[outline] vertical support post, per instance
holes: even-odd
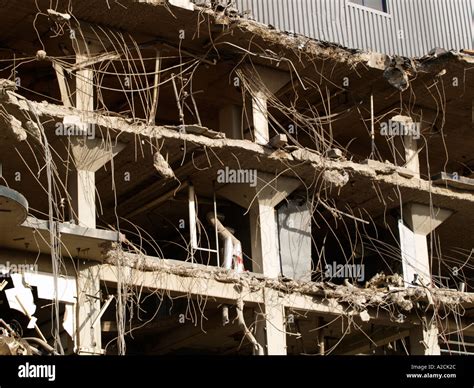
[[[72,196],[72,200],[71,219],[75,219],[77,224],[90,228],[96,228],[96,213],[95,190],[95,170],[87,169],[82,169],[77,160],[75,160],[76,164],[76,170],[72,172],[69,182],[69,189]],[[94,99],[93,70],[87,67],[77,71],[76,76],[76,108],[84,113],[84,117],[80,117],[82,122],[89,112],[93,111],[94,107]],[[76,64],[82,63],[88,59],[87,53],[76,53]],[[90,51],[85,47],[85,52]],[[84,46],[87,46],[85,42]]]
[[[72,107],[71,101],[70,100],[68,86],[63,67],[58,63],[54,61],[53,60],[52,65],[56,73],[57,78],[60,91],[61,99],[65,107]]]
[[[438,339],[438,329],[436,323],[432,321],[427,321],[427,317],[422,317],[422,324],[410,329],[410,343],[411,355],[440,355],[441,353],[439,344]]]
[[[319,353],[322,357],[323,356],[325,355],[325,345],[324,328],[321,326],[324,326],[325,323],[323,318],[321,316],[318,320],[318,325],[320,328],[318,331],[318,341]]]
[[[95,181],[95,172],[91,171],[76,169],[70,173],[68,184],[69,186],[69,191],[72,195],[70,214],[70,219],[74,219],[79,226],[96,229],[96,214]]]
[[[86,67],[82,69],[77,71],[76,76],[76,108],[86,112],[90,112],[94,110],[94,96],[93,69]],[[90,57],[86,54],[81,53],[76,55],[76,64],[81,63],[87,60]]]
[[[276,278],[281,274],[281,270],[278,245],[278,234],[275,208],[259,203],[250,210],[250,227],[252,239],[251,253],[255,265],[254,272],[259,272],[270,278]]]
[[[281,272],[281,268],[278,245],[278,234],[276,216],[276,212],[273,206],[263,204],[259,201],[252,208],[250,212],[250,216],[252,243],[252,258],[254,262],[254,272],[258,272],[262,273],[269,278],[278,278]],[[258,342],[263,345],[267,355],[286,355],[287,351],[286,346],[286,335],[285,312],[284,308],[279,300],[277,292],[268,288],[264,288],[264,303],[261,307],[262,312],[257,320],[257,326],[256,337]]]
[[[188,187],[188,198],[189,220],[190,239],[191,247],[191,255],[193,263],[194,261],[194,250],[198,248],[197,239],[197,233],[196,228],[197,220],[196,216],[195,199],[195,193],[194,186],[190,183]]]
[[[417,129],[419,133],[419,126],[413,122],[412,118],[408,116],[398,115],[393,117],[390,121],[398,124],[398,128],[403,134],[403,144],[405,152],[405,167],[415,174],[419,179],[420,175],[420,168],[417,139],[420,134],[416,131]]]
[[[268,144],[270,139],[269,132],[268,112],[268,108],[267,97],[263,91],[256,91],[252,99],[252,107],[255,142],[259,144],[264,145]]]
[[[221,266],[220,259],[219,237],[218,232],[217,223],[216,222],[215,229],[215,234],[216,246],[217,266],[219,267]],[[217,202],[215,189],[215,185],[213,182],[213,206],[214,216],[217,221]]]
[[[375,126],[374,107],[374,100],[373,93],[371,93],[371,97],[370,101],[371,105],[371,157],[372,159],[375,155]]]
[[[161,56],[161,52],[158,50],[156,50],[155,71],[154,81],[153,98],[151,110],[150,112],[148,124],[151,125],[155,125],[156,121],[156,116],[158,105],[159,100],[159,96],[161,64],[162,63]]]
[[[101,332],[101,327],[100,322],[93,325],[100,311],[100,287],[99,266],[94,264],[87,264],[83,262],[78,264],[77,285],[77,293],[78,297],[77,312],[76,350],[78,354],[91,355],[97,355],[102,353]]]
[[[471,126],[473,130],[474,128],[474,98],[472,98],[471,105],[472,106],[471,111]]]
[[[253,271],[261,273],[267,278],[277,279],[281,272],[281,268],[279,250],[278,227],[275,207],[299,187],[300,181],[284,177],[276,177],[262,172],[258,172],[256,187],[243,184],[230,184],[220,189],[218,193],[245,208],[250,208],[250,220],[253,267]],[[285,311],[278,292],[269,288],[264,288],[263,302],[257,311],[256,339],[266,350],[267,355],[281,355],[287,353],[286,344],[286,324]]]
[[[270,140],[268,113],[268,94],[276,94],[285,85],[290,82],[291,78],[288,72],[283,72],[257,65],[247,66],[245,67],[246,73],[251,77],[260,81],[255,84],[259,86],[252,86],[253,90],[251,91],[252,97],[252,105],[254,136],[254,141],[259,144],[263,145],[267,145]]]
[[[401,221],[399,226],[403,268],[405,285],[421,284],[428,287],[432,285],[430,265],[430,259],[428,247],[427,236],[431,233],[452,215],[452,211],[447,209],[433,208],[429,206],[415,203],[411,203],[404,206],[403,211],[403,217],[409,228],[403,225]]]
[[[269,288],[264,288],[264,308],[262,313],[257,314],[256,339],[260,344],[264,344],[264,348],[266,351],[266,355],[287,355],[286,326],[285,309],[281,302],[277,291]]]
[[[78,137],[70,139],[75,168],[69,181],[69,187],[72,199],[72,214],[79,225],[90,228],[96,228],[95,172],[124,148],[124,144],[118,143],[109,149],[104,149],[103,142],[95,138]],[[93,264],[79,263],[77,275],[77,288],[78,302],[76,306],[77,310],[77,321],[75,337],[76,351],[80,354],[102,354],[100,319],[98,315],[100,311],[100,282],[98,266]],[[85,67],[76,72],[76,108],[82,112],[78,122],[87,125],[87,117],[94,109],[94,76],[93,69]],[[78,42],[76,50],[76,63],[82,63],[89,58],[90,52],[89,42]]]
[[[403,136],[403,140],[405,151],[405,159],[406,163],[405,167],[414,173],[418,177],[420,177],[420,165],[418,151],[418,147],[417,140],[413,136],[409,135]]]

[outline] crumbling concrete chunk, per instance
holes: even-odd
[[[22,123],[12,115],[8,114],[5,119],[5,123],[6,135],[8,138],[12,138],[18,141],[22,141],[26,140],[27,136],[26,130],[22,127]]]
[[[349,174],[345,172],[340,172],[336,170],[325,170],[323,176],[325,181],[336,186],[337,187],[342,187],[346,185],[349,181]]]
[[[154,166],[158,173],[164,178],[168,179],[172,179],[176,178],[174,173],[168,163],[162,155],[158,152],[157,151],[154,155]]]

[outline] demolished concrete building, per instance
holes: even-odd
[[[0,271],[0,354],[227,354],[231,355],[460,354],[472,352],[474,344],[473,242],[474,226],[474,160],[470,143],[474,120],[474,57],[472,52],[441,52],[413,59],[359,51],[281,31],[242,17],[234,8],[185,1],[77,0],[63,2],[3,1],[0,16]]]

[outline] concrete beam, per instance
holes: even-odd
[[[282,176],[277,177],[267,173],[257,171],[257,177],[256,184],[253,188],[250,184],[243,183],[233,184],[235,183],[228,184],[218,189],[216,193],[220,195],[244,208],[249,208],[258,203],[264,206],[268,206],[273,208],[289,196],[295,190],[300,186],[301,182],[295,179]]]
[[[428,236],[431,233],[450,217],[454,213],[451,210],[434,207],[432,207],[425,205],[413,203],[410,203],[404,206],[404,219],[413,232],[424,236]]]
[[[70,255],[75,256],[79,250],[82,259],[93,260],[99,261],[103,259],[103,245],[119,241],[120,237],[118,232],[103,230],[86,228],[75,225],[68,222],[62,223],[57,222],[55,227],[61,236],[61,243],[63,247],[63,254],[66,256]],[[51,254],[50,237],[50,221],[29,217],[21,226],[5,227],[0,226],[0,242],[1,250],[8,248],[22,251],[24,255],[34,252],[40,252],[46,254]],[[23,237],[20,239],[16,238],[19,236]]]
[[[397,327],[383,327],[379,328],[376,328],[373,333],[359,334],[342,341],[336,350],[336,355],[348,355],[367,354],[374,348],[383,346],[400,339],[408,337],[410,335],[410,331],[406,329],[401,329]],[[366,337],[369,336],[370,340]]]
[[[178,295],[186,295],[188,294],[213,298],[224,303],[233,303],[241,297],[246,304],[255,305],[263,302],[263,296],[261,291],[252,291],[249,289],[242,292],[236,289],[234,284],[230,283],[224,283],[208,277],[198,277],[182,276],[171,273],[169,271],[149,272],[123,267],[121,271],[126,271],[126,276],[133,284],[142,286],[150,292],[160,290]],[[101,281],[108,282],[113,284],[117,283],[119,268],[111,265],[105,264],[100,267],[99,274]]]

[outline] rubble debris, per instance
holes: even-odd
[[[365,288],[376,289],[384,289],[382,288],[390,289],[394,287],[403,288],[404,286],[404,282],[403,277],[398,274],[388,275],[383,274],[385,273],[380,273],[376,275],[366,283]]]
[[[170,179],[176,179],[176,177],[173,171],[166,160],[165,159],[161,154],[159,151],[154,153],[154,159],[154,164],[153,164],[156,170],[163,178]]]
[[[332,184],[337,187],[342,187],[346,185],[349,181],[349,174],[346,172],[341,172],[334,170],[325,170],[323,175],[326,182]]]
[[[16,91],[17,89],[17,84],[13,81],[6,79],[0,79],[0,98],[7,98],[7,91]]]
[[[384,72],[384,76],[390,84],[401,92],[406,91],[409,87],[409,80],[407,72],[399,65],[395,65],[387,68]]]
[[[7,130],[7,137],[13,138],[17,141],[22,142],[20,141],[25,141],[27,138],[27,133],[25,129],[23,127],[21,122],[16,118],[12,115],[8,115],[6,119],[5,120],[6,125],[5,127]]]

